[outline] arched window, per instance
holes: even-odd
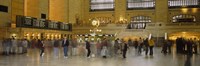
[[[192,15],[186,14],[180,14],[182,15],[177,15],[172,17],[172,22],[196,22],[196,17]]]
[[[132,17],[131,20],[130,24],[126,27],[129,29],[145,29],[146,25],[146,23],[148,23],[152,22],[151,19],[151,17],[147,16],[134,16],[136,17]]]
[[[101,11],[114,10],[114,0],[90,0],[90,11]]]
[[[127,9],[150,9],[148,8],[153,9],[155,6],[155,0],[127,0]]]
[[[170,8],[179,7],[198,7],[199,4],[199,0],[168,0],[168,4]]]

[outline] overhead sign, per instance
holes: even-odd
[[[29,28],[33,28],[46,29],[59,30],[68,31],[72,31],[72,25],[70,23],[66,23],[54,21],[43,19],[39,19],[31,17],[21,16],[22,15],[17,15],[16,18],[16,23],[17,27]]]

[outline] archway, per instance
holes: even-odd
[[[200,32],[173,32],[175,33],[170,33],[168,37],[169,39],[174,40],[175,40],[179,37],[181,37],[187,39],[192,39],[197,38],[199,41],[200,37]]]

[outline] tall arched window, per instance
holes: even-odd
[[[90,11],[103,11],[114,10],[114,0],[90,0]]]
[[[131,20],[130,24],[126,27],[129,29],[145,29],[146,25],[146,23],[148,23],[152,22],[151,19],[151,17],[147,16],[134,16],[136,17],[132,17]]]
[[[192,15],[186,14],[180,14],[182,15],[177,15],[172,17],[172,22],[196,22],[196,17]]]
[[[127,9],[150,9],[148,8],[152,9],[155,8],[155,0],[127,0]]]
[[[170,8],[179,7],[198,7],[199,5],[199,0],[168,0],[168,4]]]

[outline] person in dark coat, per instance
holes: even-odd
[[[123,58],[126,58],[126,54],[128,49],[128,45],[129,44],[125,43],[125,41],[123,41],[124,46],[123,47]]]
[[[41,52],[40,53],[41,58],[43,55],[44,57],[44,51],[45,49],[43,40],[38,40],[38,44]]]
[[[62,42],[62,44],[64,52],[64,58],[69,58],[67,57],[68,55],[68,51],[69,41],[65,36]]]
[[[164,53],[165,56],[167,53],[167,49],[168,45],[167,44],[167,40],[166,40],[163,45],[161,53]]]
[[[144,41],[145,51],[146,56],[147,55],[149,51],[149,48],[148,39],[147,37]]]
[[[198,54],[197,51],[198,53],[197,48],[199,43],[198,42],[196,38],[194,38],[193,45],[194,54]]]
[[[167,41],[167,47],[168,53],[171,53],[172,41],[168,40]]]
[[[91,50],[90,49],[90,45],[89,41],[86,41],[86,45],[87,53],[87,57],[90,58]]]

